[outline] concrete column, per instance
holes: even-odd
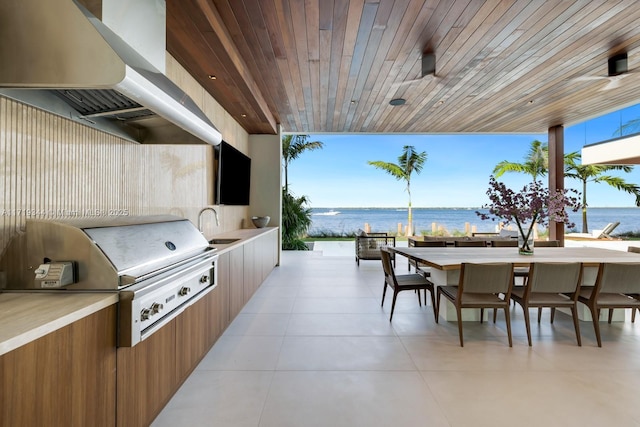
[[[559,125],[548,129],[549,168],[548,181],[548,186],[551,191],[555,189],[561,190],[564,189],[564,130],[563,126]],[[564,223],[558,223],[551,221],[549,223],[549,240],[559,240],[560,246],[564,247]]]

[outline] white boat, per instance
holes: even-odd
[[[341,212],[331,209],[330,211],[324,212],[315,213],[312,215],[326,216],[330,216],[337,215]]]

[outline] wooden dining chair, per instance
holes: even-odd
[[[537,247],[560,247],[560,242],[557,240],[535,240],[534,243],[534,248]]]
[[[640,254],[640,247],[632,246],[628,246],[627,251],[631,253],[635,253]],[[640,309],[632,309],[632,311],[631,320],[633,324],[635,322],[636,312],[640,310]],[[610,310],[609,317],[609,323],[611,323],[611,321],[613,310]],[[640,299],[640,294],[634,294],[633,297],[637,299]]]
[[[491,240],[490,242],[490,246],[493,247],[517,247],[518,243],[516,239],[512,239],[508,240]]]
[[[486,247],[487,245],[485,241],[483,240],[455,240],[454,243],[454,247]]]
[[[542,307],[551,307],[551,323],[553,323],[556,307],[569,308],[572,314],[578,346],[582,346],[577,311],[577,303],[582,277],[582,263],[578,262],[572,263],[532,263],[525,286],[514,287],[510,297],[523,308],[526,329],[529,346],[532,346],[529,310],[530,307],[538,307],[538,322],[540,324]]]
[[[471,263],[462,263],[459,278],[458,286],[437,286],[437,307],[439,308],[442,295],[454,305],[456,310],[460,344],[463,348],[463,332],[462,309],[467,308],[482,309],[487,308],[504,309],[509,343],[510,348],[512,344],[512,340],[509,306],[513,280],[513,263],[505,263],[477,264]],[[435,321],[438,322],[438,316]]]
[[[437,308],[435,303],[434,284],[430,281],[421,275],[416,273],[403,275],[396,275],[392,264],[390,250],[385,247],[380,249],[381,253],[381,257],[384,273],[384,279],[383,292],[381,306],[383,306],[388,285],[393,289],[393,295],[391,311],[389,320],[391,321],[393,316],[397,297],[400,291],[413,290],[417,291],[419,304],[422,305],[421,299],[420,290],[425,290],[425,306],[426,304],[426,290],[430,291],[434,315],[437,321]]]
[[[640,309],[640,300],[630,295],[640,294],[640,263],[600,263],[598,271],[596,281],[593,287],[581,288],[578,297],[578,301],[586,305],[590,310],[593,321],[594,329],[598,346],[601,347],[601,337],[599,325],[599,317],[601,309],[605,308],[610,310],[622,308]]]

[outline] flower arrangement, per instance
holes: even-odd
[[[489,197],[490,203],[481,207],[488,210],[488,213],[476,211],[482,220],[490,219],[494,220],[499,219],[504,220],[505,225],[515,221],[519,234],[519,252],[523,254],[531,254],[533,250],[531,243],[533,239],[533,229],[536,223],[543,226],[548,224],[548,220],[565,223],[570,228],[576,226],[568,219],[567,208],[576,213],[581,207],[579,200],[580,195],[576,190],[568,189],[550,191],[539,181],[535,181],[523,187],[518,193],[506,187],[504,183],[497,181],[494,176],[490,176],[489,187],[486,193]],[[524,224],[529,224],[528,228],[525,233]]]

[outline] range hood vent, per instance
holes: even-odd
[[[221,134],[190,97],[106,25],[75,0],[23,0],[15,2],[2,1],[0,7],[0,94],[138,143],[206,143],[217,146],[221,140]],[[140,22],[140,31],[145,26]]]

